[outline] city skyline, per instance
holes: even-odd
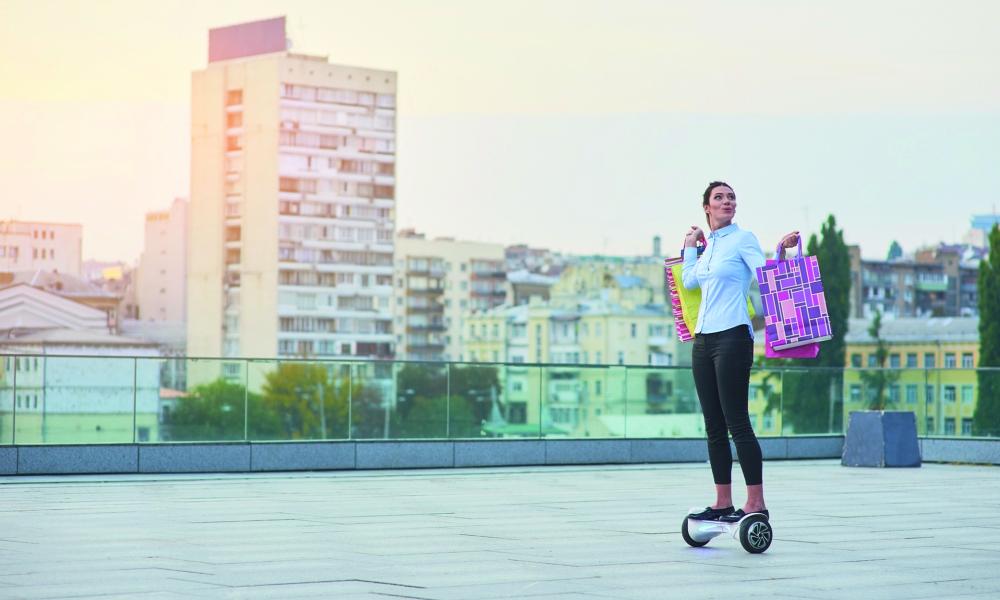
[[[700,192],[709,179],[725,178],[735,186],[741,204],[736,222],[756,232],[766,252],[788,228],[814,232],[829,212],[836,215],[849,243],[860,244],[866,257],[882,258],[894,238],[909,252],[921,244],[960,241],[972,215],[994,212],[998,196],[989,186],[998,151],[1000,85],[991,62],[1000,45],[986,30],[1000,9],[988,2],[937,3],[916,7],[897,2],[803,7],[775,1],[750,9],[733,2],[696,5],[590,2],[571,12],[567,2],[480,4],[441,2],[419,5],[387,1],[368,4],[246,2],[206,6],[109,3],[96,8],[66,3],[5,3],[0,9],[7,30],[0,45],[12,59],[0,66],[0,128],[10,133],[0,148],[0,173],[7,183],[2,218],[82,223],[85,258],[136,260],[141,249],[144,213],[165,208],[174,197],[189,195],[190,72],[204,62],[208,28],[287,13],[294,51],[330,55],[331,62],[397,70],[400,78],[398,229],[412,227],[435,236],[508,244],[523,243],[571,253],[649,254],[652,235],[661,235],[669,255],[688,226],[700,222]]]

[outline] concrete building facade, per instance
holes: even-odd
[[[463,335],[467,313],[476,310],[487,310],[505,303],[507,282],[504,267],[504,249],[502,245],[477,242],[460,241],[449,238],[430,239],[410,229],[397,233],[395,245],[395,321],[397,357],[413,360],[450,361],[467,359],[462,350]]]
[[[942,244],[937,247],[918,251],[913,258],[881,261],[862,260],[859,246],[849,246],[851,269],[851,318],[871,318],[877,309],[888,318],[926,317],[966,317],[978,314],[978,265],[982,252],[964,246]]]
[[[82,226],[78,224],[68,224],[9,220],[0,222],[0,272],[35,271],[55,271],[78,277],[82,277]]]
[[[286,49],[284,18],[211,30],[208,67],[192,74],[192,166],[188,264],[188,354],[192,356],[257,357],[290,356],[340,356],[387,357],[393,354],[392,294],[395,179],[396,77],[394,72],[332,64],[322,57],[293,54]]]
[[[186,321],[186,308],[188,203],[186,199],[177,198],[168,210],[146,213],[144,247],[135,272],[134,287],[136,291],[139,320],[148,321],[182,323]]]

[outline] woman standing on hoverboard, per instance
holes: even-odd
[[[696,225],[685,235],[682,276],[683,286],[688,289],[701,288],[702,298],[698,314],[692,358],[692,370],[705,422],[709,455],[716,491],[716,502],[703,511],[690,514],[689,518],[735,522],[751,513],[760,513],[768,517],[763,492],[761,449],[751,425],[748,412],[749,373],[753,360],[753,330],[746,303],[747,292],[756,269],[766,263],[758,241],[752,232],[741,230],[733,221],[736,210],[736,197],[732,187],[716,180],[705,190],[702,203],[710,231],[708,236]],[[731,478],[732,460],[727,431],[732,434],[747,487],[747,501],[741,510],[733,507]],[[783,237],[780,243],[781,251],[797,245],[799,232],[795,231]],[[698,259],[698,242],[705,243],[704,254]]]

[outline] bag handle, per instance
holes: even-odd
[[[797,258],[803,258],[804,256],[802,244],[802,237],[801,233],[798,237],[798,254]],[[780,242],[776,248],[775,257],[776,260],[780,260],[782,246]],[[789,260],[786,256],[785,260]]]

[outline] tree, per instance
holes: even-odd
[[[978,280],[979,326],[979,337],[980,343],[978,381],[978,398],[973,418],[973,435],[990,436],[1000,436],[1000,372],[984,370],[984,367],[1000,368],[1000,225],[995,225],[989,236],[989,256],[980,263]]]
[[[275,370],[267,373],[262,389],[264,407],[276,416],[280,425],[276,440],[347,438],[348,391],[345,385],[339,385],[323,365],[300,362],[282,362]]]
[[[394,437],[412,438],[449,436],[453,438],[482,436],[482,423],[488,419],[494,402],[500,399],[500,387],[497,367],[477,365],[442,367],[419,364],[408,364],[399,371],[397,378],[400,400],[390,420]]]
[[[899,373],[885,369],[889,353],[889,346],[881,336],[881,330],[882,314],[877,309],[872,323],[868,330],[869,335],[876,341],[876,350],[875,354],[877,370],[861,372],[860,376],[867,389],[875,391],[869,397],[868,408],[874,410],[885,410],[887,403],[885,392],[888,386],[899,380]]]
[[[901,246],[897,240],[893,240],[888,251],[887,258],[890,261],[901,258],[903,255],[903,250]]]
[[[814,359],[788,361],[782,360],[764,360],[760,366],[773,368],[790,367],[812,367],[808,370],[790,369],[783,371],[780,398],[775,394],[769,395],[768,409],[777,408],[776,403],[781,403],[783,425],[795,433],[818,433],[838,431],[842,428],[842,375],[845,364],[846,345],[844,340],[847,333],[851,282],[849,254],[842,230],[838,230],[835,217],[831,214],[821,228],[819,237],[811,234],[807,247],[807,255],[816,256],[821,271],[825,297],[833,335],[832,339],[821,343],[819,355]]]
[[[272,437],[280,431],[277,415],[265,407],[259,394],[248,393],[243,385],[219,379],[209,383],[198,386],[191,390],[188,396],[180,398],[164,424],[164,432],[169,439],[179,441],[215,441],[244,439],[244,426],[249,439],[255,439]],[[245,419],[245,407],[249,409],[249,419]]]

